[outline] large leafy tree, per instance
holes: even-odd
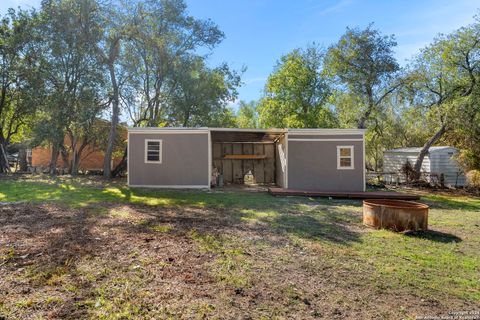
[[[70,173],[76,175],[80,162],[82,153],[95,137],[95,125],[101,113],[110,102],[104,100],[105,94],[104,71],[96,56],[97,45],[101,38],[101,31],[100,20],[98,16],[98,4],[93,0],[44,0],[42,4],[42,9],[41,13],[42,21],[40,28],[43,36],[43,60],[41,66],[42,75],[45,81],[45,97],[42,109],[43,120],[37,125],[37,136],[44,137],[52,145],[51,172],[55,172],[57,159],[61,151],[71,154]]]
[[[35,112],[40,99],[39,90],[41,79],[37,77],[38,67],[38,52],[36,44],[39,36],[36,26],[38,19],[36,12],[17,10],[10,9],[6,15],[1,18],[0,25],[0,172],[8,171],[9,167],[6,160],[6,147],[21,134],[26,132],[34,119]]]
[[[480,170],[480,93],[477,89],[468,100],[461,104],[458,111],[462,115],[453,119],[455,125],[452,126],[451,130],[447,130],[444,138],[446,142],[461,149],[458,159],[466,170]]]
[[[367,124],[370,119],[382,111],[385,106],[384,102],[389,96],[393,92],[400,86],[400,82],[394,81],[399,66],[394,56],[393,48],[397,45],[393,36],[384,36],[370,24],[365,30],[347,28],[346,32],[337,43],[329,48],[325,60],[325,73],[333,78],[337,84],[337,89],[349,95],[351,100],[355,100],[355,103],[350,105],[350,113],[354,115],[357,127],[363,129],[367,128]]]
[[[257,103],[254,101],[248,102],[248,103],[244,101],[240,101],[239,104],[238,110],[236,115],[236,119],[237,127],[242,128],[258,128],[259,125],[258,120]]]
[[[143,2],[137,2],[131,9],[134,23],[131,28],[131,41],[128,47],[130,58],[130,70],[135,73],[135,78],[137,85],[137,103],[131,106],[135,109],[129,114],[134,115],[134,125],[160,126],[164,125],[168,116],[170,98],[177,90],[178,83],[175,79],[174,75],[179,66],[186,61],[200,48],[212,49],[223,39],[224,35],[212,21],[196,19],[188,14],[186,10],[186,4],[181,0],[163,0],[157,1],[150,0]],[[179,76],[178,80],[186,80]]]
[[[238,73],[232,70],[225,64],[213,69],[206,66],[203,57],[195,56],[186,61],[184,60],[175,70],[173,77],[169,80],[174,88],[170,96],[168,103],[168,109],[166,119],[168,125],[173,126],[193,127],[198,126],[211,126],[220,119],[216,115],[225,114],[228,102],[235,100],[237,93],[236,89],[240,83],[240,77]],[[225,123],[220,126],[229,126]]]
[[[196,19],[188,14],[184,0],[111,1],[87,0],[43,0],[36,24],[30,27],[29,14],[11,14],[2,20],[0,48],[3,60],[2,70],[3,84],[0,114],[2,134],[0,141],[3,145],[8,144],[12,136],[28,127],[23,125],[29,116],[36,119],[34,126],[34,144],[47,143],[52,146],[51,173],[55,172],[59,155],[65,160],[70,159],[71,174],[77,173],[82,153],[88,145],[105,146],[104,174],[110,177],[112,152],[119,137],[117,133],[122,112],[129,116],[134,126],[163,126],[167,125],[194,126],[208,125],[235,126],[235,114],[226,104],[237,97],[236,89],[240,84],[240,73],[232,70],[225,64],[212,68],[207,66],[206,61],[209,53],[225,36],[212,21]],[[110,115],[110,132],[105,136],[105,123],[98,120],[105,115]],[[36,56],[30,54],[30,43],[35,44]],[[32,86],[31,80],[38,81],[38,87],[29,91]],[[34,118],[30,108],[34,106],[39,108]],[[197,53],[200,48],[206,53],[203,57]],[[33,100],[41,93],[41,99]]]
[[[187,125],[191,126],[212,125],[231,126],[234,122],[233,112],[225,107],[227,101],[234,99],[237,93],[235,89],[240,83],[239,73],[230,70],[225,63],[216,68],[208,68],[205,63],[207,56],[198,56],[198,50],[211,51],[225,36],[212,21],[197,19],[189,15],[184,0],[150,0],[148,1],[128,2],[128,40],[123,42],[123,54],[125,58],[123,68],[128,75],[129,86],[123,93],[122,99],[125,103],[125,110],[134,126],[160,126]],[[111,174],[115,175],[126,167],[126,149],[123,160]]]
[[[282,57],[267,81],[264,97],[259,102],[258,108],[260,127],[296,127],[301,128],[324,127],[331,127],[335,125],[335,118],[327,103],[330,92],[329,84],[322,75],[324,52],[316,46],[311,46],[305,50],[297,49]]]
[[[480,73],[480,23],[476,22],[470,26],[464,27],[448,35],[439,36],[433,43],[422,50],[410,67],[410,71],[407,78],[413,94],[413,100],[415,104],[423,113],[424,117],[428,118],[432,134],[425,142],[414,165],[415,172],[419,173],[425,156],[430,147],[442,139],[447,132],[452,139],[456,134],[469,136],[467,132],[476,132],[477,128],[471,127],[467,131],[463,131],[464,126],[468,126],[478,118],[478,106],[474,100],[479,89]]]
[[[399,107],[398,101],[390,101],[383,111],[371,119],[370,124],[365,137],[368,148],[366,148],[366,159],[370,169],[377,171],[383,166],[383,152],[388,149],[395,148],[402,146],[417,146],[428,137],[428,133],[424,129],[427,124],[426,120],[416,108],[412,107]]]

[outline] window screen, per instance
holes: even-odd
[[[337,169],[352,169],[354,168],[353,163],[353,146],[338,146],[337,149]]]
[[[156,163],[161,163],[162,157],[162,140],[146,140],[145,143],[145,162]]]

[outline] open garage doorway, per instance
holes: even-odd
[[[279,150],[279,146],[284,149],[285,134],[284,130],[229,129],[228,129],[211,129],[212,157],[212,183],[215,187],[234,186],[271,186],[278,185],[282,187],[286,169],[285,160],[280,159],[284,153]]]

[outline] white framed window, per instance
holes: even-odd
[[[354,169],[354,146],[337,146],[337,169],[339,170],[350,169]]]
[[[146,139],[145,142],[145,163],[162,163],[162,140],[152,139]]]

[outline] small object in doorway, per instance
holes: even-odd
[[[215,166],[212,171],[211,181],[211,185],[212,187],[216,187],[218,184],[218,179],[217,181],[219,174],[219,172],[217,168]]]
[[[244,176],[244,184],[248,185],[252,185],[255,184],[255,178],[251,171],[247,171],[249,172]]]

